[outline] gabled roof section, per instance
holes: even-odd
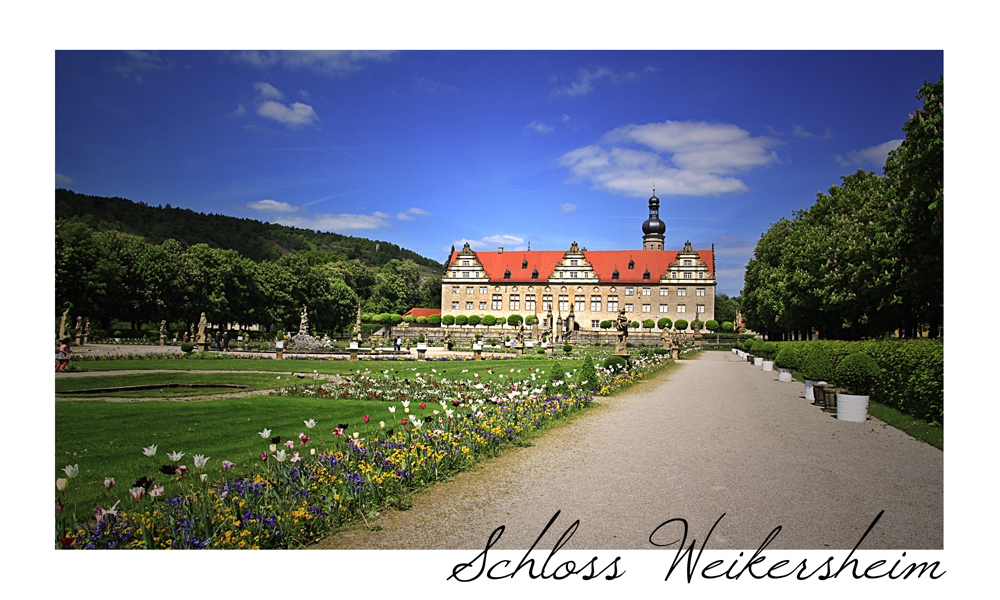
[[[494,283],[502,282],[537,283],[546,281],[556,266],[563,258],[564,251],[505,251],[501,254],[497,252],[477,252],[477,258],[487,272],[490,281]],[[537,269],[539,277],[532,279],[532,272]],[[511,274],[509,279],[504,279],[504,274],[508,269]]]
[[[612,282],[612,273],[617,269],[619,277],[613,280],[620,283],[635,283],[656,284],[676,259],[679,251],[641,250],[624,250],[620,251],[584,251],[586,258],[593,267],[602,283]],[[695,251],[708,268],[714,278],[712,255],[711,250],[700,250]],[[643,275],[647,268],[650,273],[650,279],[643,279]],[[634,268],[629,270],[628,266],[630,261],[634,261]]]

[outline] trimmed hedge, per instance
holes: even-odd
[[[850,354],[862,352],[871,357],[878,366],[880,372],[878,381],[870,395],[872,400],[897,409],[904,413],[931,423],[943,424],[944,398],[944,345],[941,339],[874,339],[854,342],[827,340],[800,342],[778,342],[779,348],[791,345],[799,358],[803,357],[810,346],[819,345],[827,351],[834,368]]]

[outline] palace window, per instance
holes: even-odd
[[[679,313],[685,313],[686,311],[686,306],[683,304],[679,304],[677,307],[676,312]]]
[[[687,289],[685,288],[678,288],[677,291],[677,295],[680,296],[686,296],[686,293]]]
[[[634,260],[630,259],[630,261],[628,265],[628,269],[634,269]]]
[[[472,302],[466,302],[466,307],[465,305],[466,310],[473,310],[474,308],[474,303]]]
[[[578,264],[578,260],[574,259],[571,259],[570,261],[570,265],[573,266],[577,266]]]
[[[502,294],[494,294],[492,297],[492,310],[497,311],[502,310]]]
[[[485,302],[480,302],[479,305],[479,310],[481,311],[485,311],[487,308],[487,303]]]
[[[559,311],[569,311],[569,304],[568,295],[559,295]]]
[[[644,272],[643,277],[641,277],[645,280],[649,280],[650,278],[650,273],[647,268]]]
[[[520,305],[520,301],[519,294],[514,294],[510,296],[509,303],[509,310],[514,311],[519,310]]]
[[[592,320],[591,323],[591,328],[596,329],[598,329],[600,325],[600,324],[599,320]]]
[[[575,302],[574,311],[581,312],[585,310],[585,299],[586,301],[585,295],[575,295]]]
[[[538,273],[537,269],[534,269],[531,276],[532,279],[537,279],[538,277]]]
[[[462,273],[462,277],[464,278],[468,278],[469,276],[469,272],[467,271],[463,271]]]
[[[645,296],[650,296],[651,294],[651,288],[645,287],[646,288],[642,288],[642,295]]]
[[[525,294],[525,311],[534,311],[536,307],[536,298],[534,294]]]
[[[612,274],[612,279],[615,280],[619,279],[619,273],[617,269],[616,267]]]
[[[696,307],[696,312],[699,313],[704,313],[705,311],[705,305],[703,304],[698,304]]]
[[[452,304],[452,309],[454,310],[458,310],[459,308],[459,302],[457,301],[453,301]]]
[[[543,294],[543,311],[551,311],[552,305],[552,294]]]
[[[663,287],[659,289],[659,295],[662,296],[668,296],[669,294],[669,288]]]
[[[630,303],[626,303],[625,306],[625,312],[633,312],[633,305]]]
[[[601,296],[597,295],[593,295],[591,298],[591,312],[597,312],[601,311]]]
[[[459,294],[460,292],[460,287],[458,286],[452,286],[452,294]]]
[[[692,273],[690,272],[685,272],[684,275],[684,279],[691,279],[692,277]]]
[[[698,277],[699,279],[703,279],[705,275],[706,274],[702,271],[703,272],[699,272]]]
[[[506,269],[504,275],[503,274],[503,279],[510,279],[511,275],[511,272],[508,270],[510,269]]]
[[[473,294],[474,290],[474,287],[470,286],[466,287],[466,294],[469,295]]]
[[[608,312],[616,312],[619,310],[618,303],[618,295],[612,295],[608,297]]]
[[[574,271],[573,271],[571,272],[570,273],[570,277],[573,278],[578,278],[578,272]]]
[[[630,296],[634,295],[634,288],[628,287],[626,288],[625,289],[625,294],[626,296]]]
[[[489,292],[488,291],[487,287],[483,286],[482,285],[479,289],[479,294],[484,295],[485,295]]]
[[[667,313],[668,311],[668,307],[670,307],[666,304],[660,304],[659,307],[659,312],[662,313]]]
[[[467,260],[463,260],[462,262],[462,266],[469,266],[469,261]]]
[[[647,313],[651,312],[651,305],[649,304],[643,304],[642,307],[642,312]]]
[[[705,296],[705,288],[697,288],[696,291],[696,296]]]
[[[686,266],[691,266],[692,264],[692,260],[686,259],[683,261],[683,265]]]
[[[677,277],[676,278],[677,273],[675,272],[671,272],[671,279],[676,279]]]
[[[522,263],[522,269],[526,269],[528,265],[528,263],[526,259],[524,259]]]

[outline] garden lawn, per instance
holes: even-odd
[[[287,385],[293,377],[259,373],[212,373],[184,372],[166,373],[158,372],[144,373],[140,371],[136,374],[61,378],[56,380],[56,392],[70,392],[79,390],[146,385],[164,385],[172,383],[199,384],[247,385],[259,390]],[[95,396],[127,398],[165,398],[214,394],[227,391],[231,392],[250,391],[237,389],[213,388],[165,388],[161,389],[95,393]],[[85,397],[86,393],[79,396]]]

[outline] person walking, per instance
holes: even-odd
[[[229,334],[228,329],[223,335],[222,339],[223,341],[223,350],[228,351],[229,338]]]
[[[55,368],[55,372],[64,372],[69,362],[71,351],[69,345],[69,337],[62,340],[57,356],[57,364]]]
[[[221,340],[222,340],[222,336],[221,332],[217,330],[214,338],[216,351],[220,350]]]

